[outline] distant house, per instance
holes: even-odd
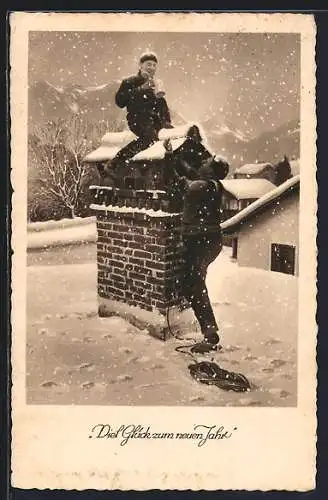
[[[274,184],[275,182],[276,175],[274,167],[271,163],[256,163],[254,164],[246,164],[236,169],[233,175],[234,179],[245,179],[260,178],[268,180]]]
[[[300,176],[296,175],[271,191],[228,220],[224,221],[221,226],[224,234],[232,238],[233,256],[240,266],[254,267],[298,276],[299,270],[299,198]]]
[[[275,185],[265,179],[229,179],[221,181],[224,188],[222,199],[222,205],[221,205],[223,216],[223,220],[228,219],[268,192],[275,188]]]
[[[269,163],[262,163],[246,164],[236,170],[232,176],[236,179],[265,179],[271,182],[277,186],[283,183],[293,175],[291,163],[286,156],[282,160],[275,164]]]

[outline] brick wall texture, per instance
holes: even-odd
[[[183,248],[180,231],[181,219],[179,215],[166,215],[154,217],[138,212],[104,211],[97,213],[97,252],[98,274],[98,294],[102,297],[123,302],[133,306],[138,306],[148,311],[156,310],[165,315],[167,307],[184,304],[181,294],[181,280],[183,269]]]

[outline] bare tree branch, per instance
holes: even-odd
[[[107,128],[105,123],[91,122],[79,115],[75,115],[67,120],[59,119],[55,121],[50,121],[36,128],[33,138],[29,144],[29,151],[32,156],[32,160],[37,166],[40,173],[39,180],[45,192],[54,197],[70,212],[74,218],[79,202],[84,180],[87,174],[83,159],[87,153],[99,145],[101,138],[108,129],[116,130],[119,125],[113,122],[107,122]]]

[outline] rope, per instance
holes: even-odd
[[[188,351],[182,350],[185,349],[190,348],[191,346],[195,344],[195,342],[187,345],[177,346],[174,351],[188,355],[192,358],[195,364],[198,364],[198,361],[192,353]],[[172,336],[176,339],[181,341],[185,339],[174,334],[171,328],[170,322],[169,319],[169,315],[170,307],[167,307],[166,312],[166,318],[169,331]]]
[[[211,385],[215,385],[225,390],[233,390],[239,392],[244,392],[250,390],[250,386],[249,382],[245,376],[239,373],[229,372],[221,368],[215,363],[206,361],[201,363],[191,352],[183,350],[191,347],[194,343],[192,344],[177,346],[174,351],[185,354],[191,357],[194,364],[188,366],[190,374],[193,378],[199,382]],[[169,331],[173,337],[179,340],[185,340],[173,333],[169,319],[169,307],[166,308],[166,316],[168,328]],[[204,371],[204,366],[207,367],[207,372],[210,368],[210,374],[209,372],[205,378],[201,376]]]

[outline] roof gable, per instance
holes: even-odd
[[[262,163],[246,164],[236,169],[235,172],[237,174],[246,174],[252,175],[260,173],[264,170],[269,168],[273,169],[273,165],[271,163],[265,162],[267,163]]]
[[[300,176],[298,175],[293,177],[255,201],[232,217],[221,224],[221,227],[225,234],[236,232],[242,225],[256,215],[265,211],[270,208],[273,204],[278,202],[282,198],[290,195],[290,194],[298,191],[300,186]]]

